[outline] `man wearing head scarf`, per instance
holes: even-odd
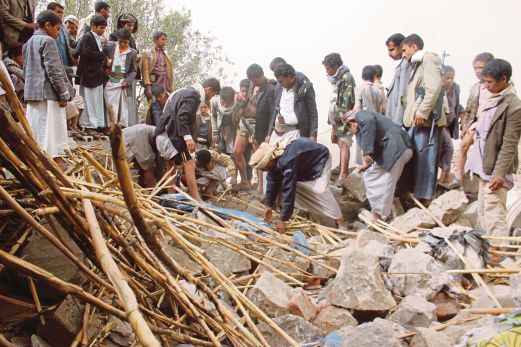
[[[283,233],[286,228],[286,223],[291,217],[295,207],[301,210],[311,212],[334,219],[342,229],[345,225],[338,203],[329,189],[329,183],[331,171],[331,156],[328,149],[323,145],[304,137],[295,139],[291,138],[270,145],[264,142],[252,156],[249,164],[253,167],[267,172],[267,184],[264,214],[265,221],[270,222],[273,218],[273,209],[276,205],[277,197],[281,193],[282,203],[279,220],[277,224],[277,231]]]

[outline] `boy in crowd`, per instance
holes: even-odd
[[[197,184],[201,192],[205,193],[207,195],[213,195],[220,183],[224,183],[227,177],[236,177],[236,168],[234,162],[228,155],[222,154],[211,150],[201,149],[196,152],[195,157],[196,170]]]
[[[171,93],[173,90],[173,64],[165,49],[167,41],[167,36],[165,32],[158,31],[153,34],[154,45],[152,48],[144,50],[142,56],[142,63],[141,67],[143,82],[146,87],[145,94],[149,103],[152,99],[152,84],[161,84],[167,93]]]
[[[74,94],[74,90],[68,79],[61,61],[56,42],[62,23],[61,18],[52,11],[44,10],[37,16],[38,29],[23,48],[24,68],[26,82],[24,96],[27,103],[27,117],[34,136],[40,147],[55,160],[63,171],[67,168],[62,158],[68,148],[68,142],[65,106]]]
[[[479,183],[478,202],[480,222],[488,236],[503,237],[509,236],[506,221],[506,207],[507,191],[513,187],[513,176],[516,172],[518,167],[518,145],[521,133],[521,100],[516,96],[514,87],[510,79],[512,75],[512,67],[507,61],[500,59],[494,59],[483,68],[480,75],[490,95],[486,103],[479,110],[475,127],[476,143],[469,157],[469,168],[472,173],[478,176]],[[501,245],[508,244],[508,241],[496,241]]]
[[[443,83],[445,95],[445,112],[447,116],[447,125],[442,131],[440,161],[440,165],[441,171],[438,183],[448,189],[455,189],[459,188],[461,184],[451,171],[452,162],[454,150],[452,139],[457,139],[459,136],[459,126],[458,126],[460,115],[463,109],[459,102],[460,87],[454,82],[455,72],[454,68],[450,66],[445,66],[443,78]]]
[[[363,81],[361,85],[355,88],[355,92],[356,100],[354,108],[355,111],[366,110],[383,114],[384,112],[384,105],[385,101],[383,96],[381,92],[374,84],[376,77],[376,69],[373,65],[368,65],[363,68],[361,77]]]
[[[16,47],[8,50],[6,56],[3,60],[8,72],[12,82],[14,86],[14,89],[18,96],[21,101],[23,101],[25,81],[25,78],[23,68],[23,58],[22,47]]]
[[[121,124],[126,128],[129,124],[129,112],[127,100],[127,95],[134,97],[132,88],[129,88],[134,82],[137,72],[137,51],[129,46],[131,35],[130,31],[122,28],[117,30],[117,42],[109,41],[104,49],[105,54],[110,64],[109,69],[110,69],[108,81],[106,81],[104,93],[107,106],[111,108],[116,118],[119,116]]]
[[[211,124],[211,119],[209,111],[209,107],[208,102],[201,105],[197,114],[198,130],[196,141],[197,145],[197,149],[208,149],[212,143],[211,130],[212,125]]]
[[[107,21],[103,16],[94,15],[90,23],[91,25],[91,30],[85,34],[81,41],[79,56],[80,60],[77,72],[77,77],[76,81],[80,86],[80,94],[83,98],[85,103],[85,108],[80,119],[80,126],[86,128],[87,132],[91,134],[98,128],[102,129],[106,127],[104,109],[104,94],[103,90],[104,74],[104,62],[105,56],[103,49],[101,38],[107,27]]]
[[[471,87],[466,107],[461,116],[461,132],[460,136],[462,140],[460,145],[460,149],[458,161],[458,177],[461,182],[465,174],[465,164],[467,160],[467,154],[470,147],[474,141],[475,130],[474,129],[479,109],[485,106],[488,101],[490,94],[485,85],[480,73],[487,64],[495,58],[491,53],[483,52],[476,56],[473,62],[473,68],[478,81]]]
[[[215,97],[211,100],[211,117],[212,139],[213,147],[226,154],[231,154],[233,150],[233,146],[236,133],[236,121],[237,113],[242,102],[236,101],[236,91],[231,87],[223,87],[219,95]]]
[[[378,65],[374,65],[375,71],[376,72],[375,77],[374,86],[379,89],[382,95],[384,101],[383,106],[383,112],[381,113],[385,114],[387,101],[386,92],[386,90],[382,83],[383,70],[382,66],[377,64]]]

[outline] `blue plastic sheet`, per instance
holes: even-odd
[[[213,209],[219,217],[225,220],[230,220],[229,215],[246,219],[263,227],[271,230],[270,225],[259,218],[249,213],[232,209],[227,209],[207,204],[205,205]],[[160,197],[167,200],[161,200],[160,204],[165,207],[173,208],[179,210],[190,213],[196,208],[191,204],[190,200],[181,194],[165,194]],[[259,234],[263,234],[262,230],[248,223],[236,220],[238,223],[241,230],[252,231]]]

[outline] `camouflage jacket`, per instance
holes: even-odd
[[[333,84],[333,92],[331,97],[329,113],[328,119],[328,123],[332,125],[337,135],[344,135],[344,125],[342,121],[342,118],[345,113],[353,109],[356,100],[355,95],[355,81],[349,70],[346,70],[335,84]]]

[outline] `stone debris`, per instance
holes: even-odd
[[[390,274],[388,278],[393,287],[392,290],[394,294],[404,297],[410,295],[420,296],[428,300],[433,299],[436,294],[444,287],[450,283],[450,277],[445,271],[442,265],[430,256],[418,250],[409,248],[398,251],[393,257],[388,271]]]
[[[322,331],[326,334],[339,330],[346,326],[354,326],[359,325],[357,321],[351,314],[347,309],[331,305],[327,305],[321,309],[315,319],[312,323]]]
[[[289,314],[288,303],[294,295],[294,290],[281,280],[277,278],[271,273],[266,271],[261,275],[248,295],[249,299],[261,309],[270,317],[277,317],[282,315]]]
[[[489,284],[488,287],[500,304],[504,307],[519,307],[514,304],[512,287],[507,285],[495,285]],[[468,293],[477,299],[472,303],[472,308],[482,308],[495,307],[495,304],[483,288],[476,288],[472,290]]]
[[[414,296],[406,296],[400,303],[397,308],[388,318],[388,320],[399,324],[408,329],[413,329],[416,327],[429,327],[432,322],[436,320],[436,305],[433,304],[420,297]]]
[[[450,190],[450,191],[433,200],[428,207],[429,211],[446,225],[452,224],[461,217],[466,208],[468,204],[468,199],[466,195],[463,191],[459,190]]]
[[[363,173],[353,172],[343,179],[342,184],[344,188],[356,198],[359,202],[363,203],[367,202],[366,187],[365,189],[364,177]]]
[[[403,334],[405,334],[405,329],[397,324],[391,322],[377,317],[373,322],[364,323],[350,330],[344,338],[341,347],[356,347],[367,346],[390,347],[400,347],[405,346],[399,338]]]
[[[412,339],[409,347],[452,347],[451,339],[445,334],[432,329],[420,327],[416,329],[416,335]]]
[[[301,317],[289,314],[274,318],[272,321],[299,343],[304,344],[320,341],[323,336],[322,331]],[[270,327],[264,322],[257,326],[260,331],[270,346],[275,346],[279,347],[291,346]]]
[[[396,303],[390,292],[385,286],[383,281],[381,268],[377,257],[358,249],[347,249],[342,257],[341,264],[336,277],[332,282],[321,294],[319,298],[324,298],[333,305],[351,309],[366,311],[384,311],[392,309]]]
[[[513,307],[521,307],[521,275],[519,272],[518,274],[512,275],[510,277],[510,283],[512,295],[512,299],[515,306]]]
[[[419,208],[411,208],[404,214],[396,218],[391,222],[391,226],[400,230],[403,232],[408,233],[415,231],[419,228],[432,228],[436,226],[436,224],[428,214],[424,211]]]
[[[296,315],[302,317],[307,321],[313,321],[317,314],[317,306],[315,302],[306,293],[302,288],[296,290],[294,297],[293,295],[288,304],[288,308],[291,314]]]

